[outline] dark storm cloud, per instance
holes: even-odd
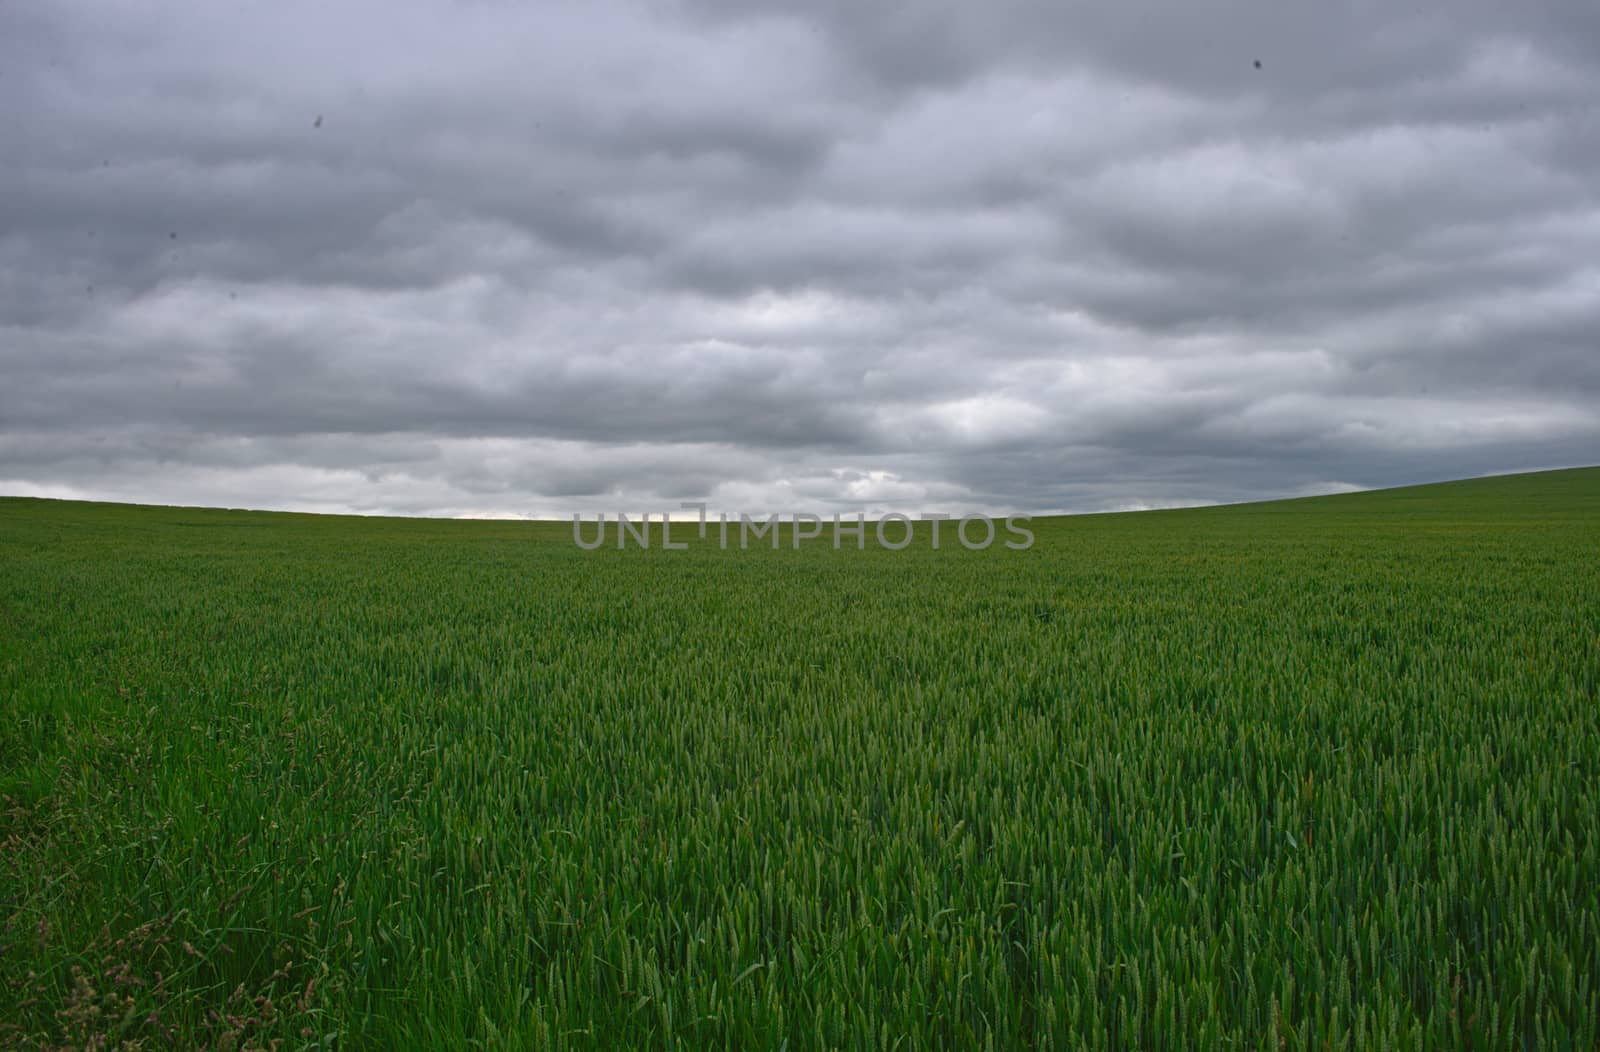
[[[673,4],[209,5],[62,3],[0,7],[0,492],[362,511],[558,514],[709,499],[728,508],[1090,510],[1315,492],[1600,460],[1600,190],[1600,15],[1584,2],[1281,5],[1237,2],[1100,4],[774,4],[686,0]]]

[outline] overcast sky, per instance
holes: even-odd
[[[727,511],[1080,511],[1259,498],[1600,462],[1600,7],[1592,0],[1361,2],[749,2],[103,2],[0,0],[0,493],[323,511],[546,516],[668,507],[702,498]]]

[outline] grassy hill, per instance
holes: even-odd
[[[284,1046],[397,1047],[979,1047],[1597,1047],[1600,1027],[1600,468],[1249,505],[1037,520],[1031,550],[831,548],[579,551],[568,524],[381,519],[0,499],[0,1045]]]

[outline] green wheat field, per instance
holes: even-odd
[[[1036,520],[1033,549],[836,550],[827,537],[799,548],[579,551],[569,524],[358,518],[0,499],[0,1046],[23,1048],[1017,1048],[1596,1049],[1600,1017],[1600,468],[1252,505]]]

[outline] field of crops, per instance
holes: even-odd
[[[1037,521],[1031,550],[835,550],[826,538],[797,550],[579,551],[565,525],[343,518],[0,499],[0,1046],[527,1048],[1584,1048],[1600,1037],[1600,468],[1271,504]]]

